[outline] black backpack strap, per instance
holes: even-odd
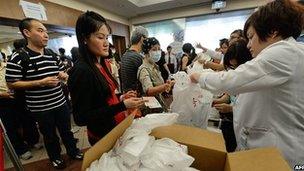
[[[144,93],[143,90],[142,85],[139,79],[141,71],[144,69],[146,69],[148,71],[149,75],[149,76],[151,79],[153,87],[155,86],[151,76],[151,70],[147,67],[143,67],[138,71],[137,80],[137,94],[138,92],[141,96],[145,95],[145,91]]]
[[[60,61],[60,60],[58,56],[53,50],[46,48],[45,47],[45,51],[47,54],[52,56],[55,61],[56,59],[56,63],[59,67]]]
[[[26,50],[23,48],[20,49],[15,52],[17,53],[22,57],[21,60],[20,64],[22,68],[21,70],[22,78],[23,79],[25,79],[27,71],[29,68],[30,61],[30,57]],[[27,108],[25,104],[25,91],[23,90],[14,90],[14,95],[16,103],[18,109],[25,110],[23,109],[27,110]]]
[[[21,55],[22,57],[20,64],[22,68],[21,72],[22,74],[23,79],[25,78],[27,70],[28,70],[30,62],[30,57],[27,51],[23,48],[22,48],[16,52],[19,53],[20,57]]]

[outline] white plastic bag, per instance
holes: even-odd
[[[179,117],[177,121],[178,123],[202,128],[207,128],[208,118],[209,111],[211,110],[211,105],[213,97],[213,96],[209,91],[199,88],[201,87],[197,84],[192,83],[188,83],[183,89],[174,87],[173,92],[173,101],[171,105],[171,111],[179,114]]]
[[[148,143],[151,139],[151,138],[144,130],[128,128],[123,135],[117,142],[115,146],[115,150],[116,154],[120,156],[123,160],[123,163],[129,167],[130,167],[139,163],[139,159],[140,155],[143,151]]]
[[[85,170],[88,171],[110,171],[108,170],[115,171],[119,171],[128,170],[128,168],[124,167],[120,167],[118,166],[123,166],[123,164],[118,164],[117,158],[115,157],[111,157],[108,153],[104,153],[100,159],[95,161],[91,163],[90,167]]]
[[[165,170],[172,171],[180,170],[183,168],[189,167],[193,162],[194,160],[195,159],[184,152],[187,151],[187,147],[183,145],[179,144],[172,140],[168,138],[161,138],[163,139],[156,140],[152,146],[152,148],[144,151],[141,157],[141,162],[144,167],[154,170],[162,170],[167,171]]]
[[[177,122],[177,117],[178,119],[179,114],[175,113],[158,113],[156,114],[149,114],[144,117],[136,119],[135,119],[130,127],[130,129],[134,129],[145,130],[149,135],[152,130],[153,129],[157,127],[171,125]]]
[[[188,84],[191,82],[189,77],[186,72],[182,71],[181,71],[177,72],[177,73],[173,75],[174,81],[175,79],[174,89],[177,90],[182,90],[188,87]]]

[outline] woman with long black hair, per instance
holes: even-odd
[[[180,71],[185,71],[186,73],[188,66],[193,64],[197,59],[197,54],[195,52],[195,48],[191,45],[193,44],[187,43],[185,43],[182,48],[182,49],[184,53],[182,56],[181,61],[180,67]]]
[[[109,54],[109,44],[108,37],[111,31],[111,30],[105,19],[100,15],[94,12],[88,11],[79,17],[76,24],[76,33],[79,46],[79,54],[80,54],[78,63],[72,68],[68,82],[68,84],[72,100],[72,104],[74,117],[76,123],[87,126],[88,138],[91,145],[93,145],[100,139],[109,132],[120,122],[125,118],[125,110],[128,108],[136,108],[144,104],[144,101],[140,98],[136,98],[136,93],[132,91],[128,92],[120,97],[120,101],[115,94],[115,90],[117,87],[117,83],[110,73],[106,59]],[[126,99],[126,96],[131,97]]]

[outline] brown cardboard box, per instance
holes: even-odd
[[[227,153],[225,149],[224,140],[221,134],[208,131],[197,128],[174,124],[176,125],[160,127],[154,129],[151,134],[157,138],[161,138],[168,137],[180,143],[188,146],[189,155],[193,156],[195,160],[192,167],[204,171],[276,171],[281,171],[292,170],[276,148],[262,148],[253,150],[243,151],[232,153]],[[114,145],[116,141],[132,123],[134,115],[131,115],[117,126],[108,134],[86,152],[84,158],[82,166],[82,171],[89,167],[93,161],[100,158],[104,152],[110,151]]]

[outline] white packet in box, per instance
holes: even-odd
[[[132,129],[128,128],[125,132],[121,138],[121,143],[120,147],[115,149],[117,154],[123,159],[125,164],[129,166],[131,166],[137,163],[139,163],[139,157],[143,150],[144,150],[150,139],[150,137],[145,131],[136,129]]]
[[[190,156],[185,153],[185,146],[182,146],[174,141],[168,138],[164,138],[162,139],[156,140],[149,151],[144,151],[142,156],[140,159],[144,167],[146,167],[150,169],[159,170],[179,170],[183,168],[189,167],[193,162],[194,158]]]
[[[130,127],[131,128],[142,130],[145,130],[149,135],[153,129],[157,127],[164,126],[172,125],[172,124],[176,123],[179,114],[175,113],[159,113],[155,114],[149,114],[142,118],[135,119]]]

